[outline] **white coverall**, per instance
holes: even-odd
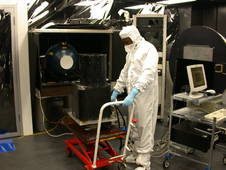
[[[120,36],[122,39],[128,37],[133,41],[133,44],[125,46],[125,49],[127,53],[126,62],[122,70],[114,88],[117,91],[122,93],[126,87],[128,94],[130,93],[132,88],[137,88],[140,92],[135,98],[134,105],[135,107],[134,118],[138,119],[138,122],[134,125],[136,126],[132,133],[133,135],[132,137],[135,142],[134,145],[135,150],[138,154],[145,156],[141,158],[143,162],[138,164],[150,165],[150,154],[153,150],[154,142],[154,135],[157,117],[158,107],[158,72],[157,68],[158,64],[158,54],[156,48],[152,44],[148,42],[141,36],[139,32],[135,26],[128,26],[123,28],[121,32],[120,31]],[[131,107],[128,108],[131,110]]]

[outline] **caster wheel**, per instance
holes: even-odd
[[[119,163],[118,166],[118,170],[125,170],[127,166],[126,165],[125,163]]]
[[[187,148],[186,154],[194,154],[195,153],[195,149],[191,148],[189,148],[188,150]]]
[[[66,152],[67,157],[72,157],[73,155],[73,153],[71,149],[68,148],[67,147]]]
[[[163,162],[163,168],[165,169],[169,168],[170,164],[169,160],[167,159],[166,158]]]
[[[226,165],[226,155],[224,155],[223,160],[223,164]]]

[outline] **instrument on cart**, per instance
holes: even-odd
[[[123,101],[118,101],[114,102],[109,102],[104,104],[100,109],[98,122],[97,129],[96,128],[89,130],[85,128],[75,124],[74,120],[67,121],[67,125],[70,130],[72,130],[75,135],[74,139],[65,140],[66,147],[66,151],[69,157],[73,155],[71,154],[75,154],[85,165],[84,167],[88,170],[92,170],[94,169],[112,165],[114,163],[122,163],[126,155],[126,151],[129,139],[132,121],[134,113],[134,109],[133,106],[129,118],[129,122],[127,129],[127,134],[125,130],[122,130],[113,125],[102,125],[102,121],[103,113],[104,109],[110,106],[118,105],[123,103]],[[108,141],[119,138],[124,138],[126,135],[124,149],[122,154],[118,154],[110,144]],[[108,154],[108,158],[102,156],[103,151]],[[101,131],[101,126],[105,128]]]

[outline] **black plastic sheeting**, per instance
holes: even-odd
[[[39,27],[45,25],[45,23],[47,23],[52,20],[56,20],[60,21],[64,20],[64,22],[68,18],[73,15],[73,18],[77,18],[77,17],[81,18],[85,18],[89,17],[87,13],[80,14],[83,9],[84,11],[84,7],[82,8],[75,7],[74,4],[80,2],[80,0],[58,0],[54,1],[50,0],[36,0],[31,7],[28,12],[28,18],[30,18],[36,9],[45,1],[49,3],[48,7],[46,8],[42,11],[40,13],[45,12],[43,11],[49,10],[49,13],[43,18],[31,24],[30,23],[30,27]],[[156,0],[140,0],[138,1],[134,0],[115,0],[112,7],[110,14],[114,19],[117,15],[118,10],[128,6],[136,5],[140,4],[144,4],[148,2],[156,2]]]
[[[98,24],[102,23],[101,24],[107,27],[111,26],[124,25],[126,24],[121,21],[121,16],[117,15],[119,10],[129,6],[138,5],[148,3],[153,3],[158,1],[156,0],[148,0],[150,1],[144,0],[139,1],[131,0],[114,0],[114,1],[110,10],[108,16],[110,16],[110,19],[105,21],[101,20],[93,21],[95,20],[89,20],[90,14],[90,6],[83,7],[79,6],[75,6],[73,5],[81,1],[79,0],[60,0],[56,1],[46,0],[38,0],[29,8],[28,15],[28,19],[32,19],[34,11],[44,2],[48,2],[49,4],[46,8],[39,12],[36,16],[48,10],[49,12],[46,16],[36,21],[33,21],[29,23],[29,27],[32,28],[40,28],[45,25],[45,24],[53,21],[60,24],[64,26],[68,24],[75,24],[79,23],[81,27],[83,23],[84,24],[88,24],[83,26],[87,26],[92,23],[94,25],[93,23]],[[129,11],[131,15],[138,14],[136,13],[140,10],[133,10]]]
[[[5,13],[4,11],[0,11],[0,43],[1,41],[0,48],[0,101],[1,105],[0,114],[1,119],[0,120],[0,132],[1,134],[9,132],[15,132],[17,131],[15,114],[14,99],[13,80],[12,63],[11,42],[11,24],[10,20],[11,18],[9,13]]]
[[[111,16],[110,19],[104,20],[97,20],[89,19],[90,15],[89,7],[82,7],[74,6],[74,4],[80,2],[79,0],[68,0],[70,1],[61,0],[55,1],[47,0],[45,1],[50,4],[42,11],[38,14],[36,16],[48,10],[50,12],[46,16],[34,22],[29,23],[29,29],[36,28],[40,28],[46,24],[50,22],[54,22],[56,24],[48,28],[56,28],[60,29],[67,28],[83,28],[87,29],[91,28],[100,29],[106,29],[112,27],[120,30],[122,26],[129,25],[133,23],[129,22],[126,23],[122,17],[118,15],[118,11],[126,7],[136,5],[148,3],[157,2],[157,0],[148,1],[122,0],[115,0],[113,3],[108,15]],[[174,7],[166,8],[165,9],[165,13],[168,19],[167,28],[167,35],[171,35],[168,41],[168,43],[174,40],[176,36],[179,31],[179,20],[180,18],[178,8]],[[30,20],[36,8],[40,6],[45,0],[41,0],[37,0],[30,8],[28,12],[28,17]],[[129,10],[131,16],[137,14],[140,10]]]
[[[9,25],[10,23],[10,16],[6,13],[3,12],[5,11],[0,11],[0,31],[1,34],[0,35],[1,42],[5,42],[3,43],[1,43],[0,50],[0,81],[1,85],[4,84],[8,84],[9,82],[9,80],[7,76],[6,75],[9,69],[9,59],[11,52],[11,48],[10,50],[11,44],[11,40],[10,29],[11,29]],[[3,40],[5,41],[2,41]]]

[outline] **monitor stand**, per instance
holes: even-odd
[[[195,99],[200,98],[204,96],[204,94],[199,92],[191,92],[189,93],[189,97],[190,97]]]

